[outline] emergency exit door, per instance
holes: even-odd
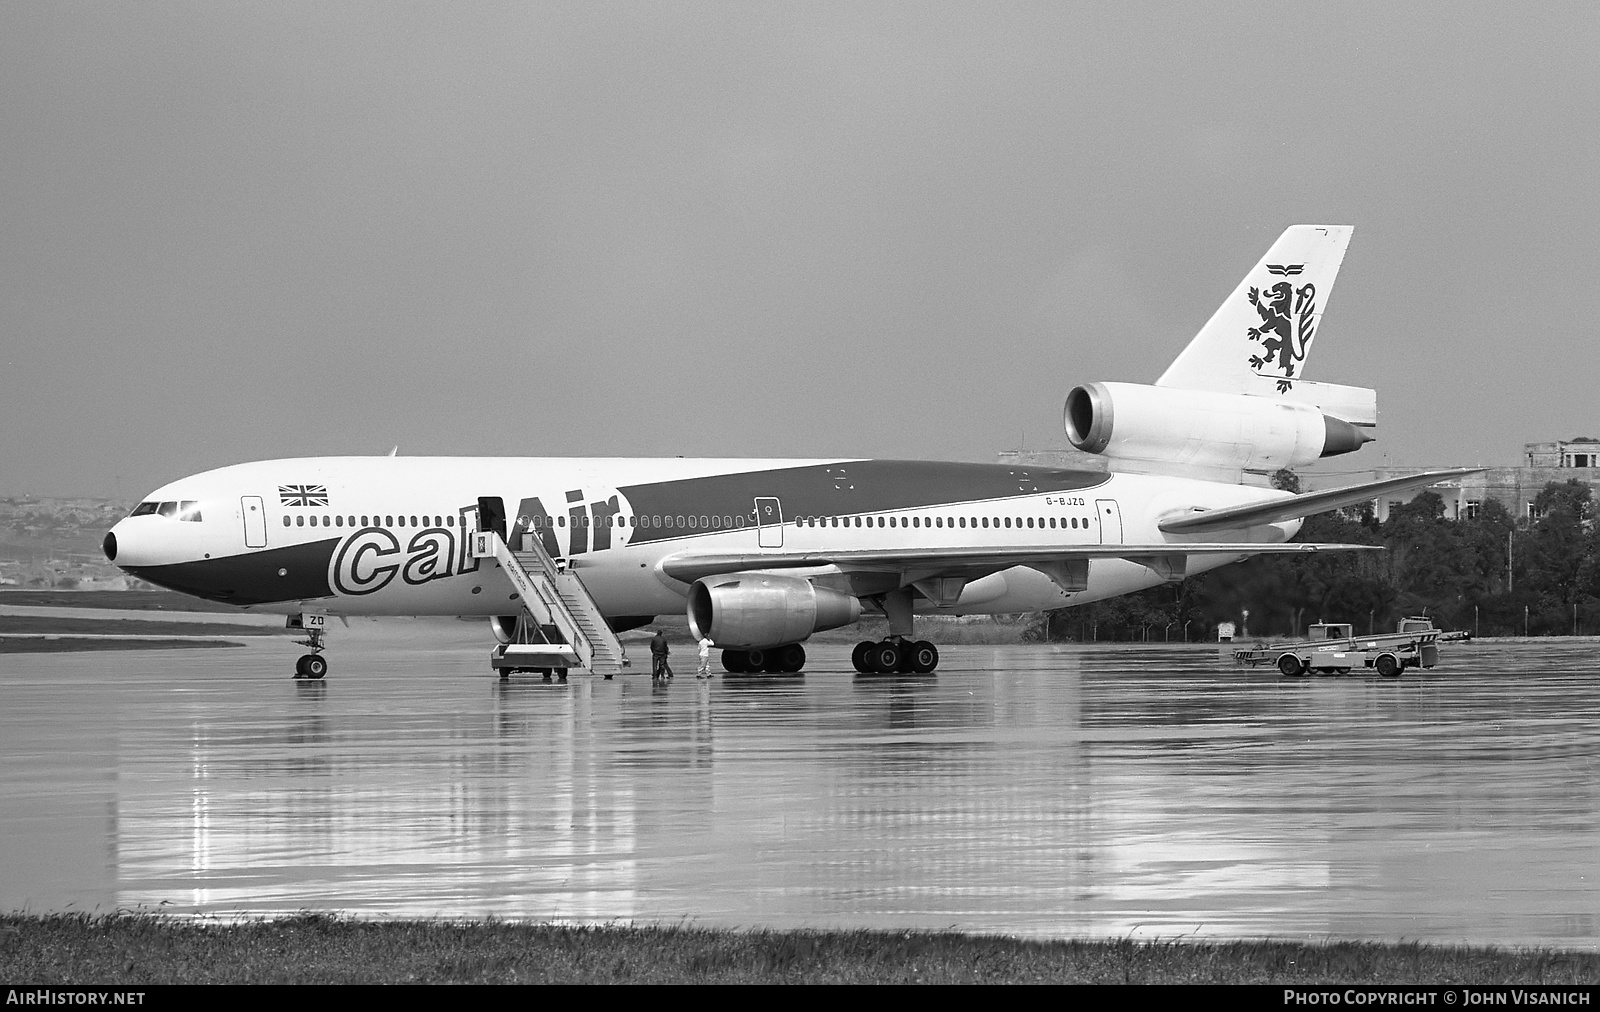
[[[241,498],[241,509],[243,520],[245,547],[250,548],[266,548],[266,522],[262,497],[246,496]]]
[[[755,512],[758,529],[758,546],[765,548],[781,548],[783,544],[783,520],[780,500],[775,497],[755,497]]]

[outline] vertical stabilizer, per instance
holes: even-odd
[[[1286,230],[1164,373],[1155,386],[1240,394],[1270,395],[1291,393],[1302,378],[1306,362],[1353,230],[1352,226],[1294,225]]]

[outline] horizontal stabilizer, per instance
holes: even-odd
[[[1378,421],[1376,391],[1369,388],[1300,380],[1282,395],[1284,399],[1314,406],[1324,414],[1358,426],[1376,426]]]
[[[1428,486],[1478,472],[1483,468],[1460,468],[1434,471],[1320,492],[1307,493],[1221,509],[1198,511],[1186,516],[1170,519],[1158,524],[1161,532],[1173,534],[1199,534],[1287,521],[1351,506],[1376,499],[1383,494]]]

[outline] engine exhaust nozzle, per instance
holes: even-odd
[[[1324,445],[1320,456],[1324,458],[1339,455],[1357,450],[1363,445],[1376,439],[1364,429],[1330,415],[1323,415],[1325,427]]]

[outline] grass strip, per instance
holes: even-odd
[[[0,615],[0,633],[127,635],[210,636],[284,636],[296,631],[274,626],[227,623],[190,622],[155,619],[114,619],[21,615]]]
[[[170,591],[160,590],[126,591],[92,590],[8,589],[0,591],[0,605],[94,608],[132,610],[182,611],[238,614],[241,609],[235,606],[200,599]]]
[[[99,651],[157,650],[243,647],[241,643],[219,640],[170,639],[104,639],[66,636],[48,639],[37,637],[7,637],[0,634],[0,654],[30,654]]]
[[[730,931],[681,926],[568,926],[497,921],[368,921],[318,914],[227,923],[126,912],[108,915],[66,914],[0,916],[0,979],[42,984],[339,983],[771,983],[1140,983],[1307,984],[1314,983],[1589,984],[1600,978],[1600,953],[1334,941],[1309,944],[1278,941],[1028,941],[1005,937],[910,931]]]

